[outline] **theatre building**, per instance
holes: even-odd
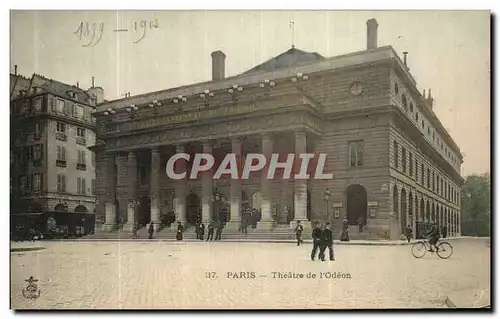
[[[220,51],[212,52],[212,81],[123,98],[99,105],[94,115],[97,121],[96,168],[97,222],[103,230],[130,229],[137,223],[143,226],[152,221],[161,228],[166,215],[189,226],[199,219],[206,223],[218,219],[227,221],[226,229],[238,229],[243,209],[249,207],[260,210],[257,229],[292,228],[299,219],[308,227],[315,220],[332,221],[336,229],[340,229],[344,219],[351,225],[364,224],[363,238],[399,238],[407,224],[415,227],[417,221],[434,221],[440,226],[447,225],[450,235],[460,234],[460,187],[463,182],[460,172],[462,157],[459,149],[433,111],[434,104],[430,89],[420,91],[406,64],[406,54],[402,59],[391,46],[377,47],[377,21],[371,18],[367,23],[367,50],[329,58],[293,48],[239,75],[225,78],[225,54]],[[261,172],[252,173],[247,180],[225,178],[214,180],[208,171],[196,179],[171,180],[166,173],[166,162],[176,153],[211,153],[219,163],[227,153],[234,153],[244,159],[247,153],[260,153],[269,158],[271,153],[280,153],[280,161],[285,161],[287,153],[327,153],[324,174],[332,173],[334,177],[328,180],[280,179],[280,172],[271,181]],[[192,162],[177,161],[176,171],[189,170]]]

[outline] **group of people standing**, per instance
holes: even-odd
[[[206,241],[220,241],[221,239],[222,231],[224,227],[224,223],[220,221],[213,221],[208,224],[206,228],[207,230],[207,236]],[[200,221],[198,221],[196,225],[196,238],[200,240],[204,240],[205,232],[205,225]],[[214,236],[214,230],[215,232],[215,239]]]
[[[312,233],[313,241],[313,246],[311,254],[311,260],[315,261],[316,254],[319,247],[319,253],[318,257],[321,261],[325,261],[325,254],[326,248],[328,248],[329,254],[329,258],[332,262],[335,260],[333,248],[333,234],[331,228],[331,223],[327,221],[323,228],[322,223],[317,223],[314,228]]]

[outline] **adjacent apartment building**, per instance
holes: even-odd
[[[49,231],[75,233],[90,233],[94,230],[95,190],[95,155],[87,147],[95,143],[95,120],[91,115],[95,110],[97,104],[103,101],[103,88],[93,86],[86,91],[77,85],[70,85],[35,74],[28,78],[17,74],[17,65],[15,73],[10,75],[10,121],[11,161],[11,228],[22,225],[43,232]]]

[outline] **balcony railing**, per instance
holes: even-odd
[[[82,164],[78,163],[77,164],[76,168],[79,170],[86,170],[86,164]]]
[[[56,139],[63,141],[67,141],[67,136],[66,134],[61,132],[57,132],[56,135]]]
[[[86,145],[86,139],[83,137],[77,137],[76,139],[76,143],[82,145]]]
[[[56,166],[62,167],[66,167],[67,165],[67,164],[66,160],[56,160]]]

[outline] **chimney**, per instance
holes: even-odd
[[[94,85],[94,77],[92,77],[92,84],[91,86],[93,89]]]
[[[377,32],[378,24],[375,18],[374,18],[367,20],[366,24],[367,26],[367,50],[377,49]]]
[[[17,65],[14,65],[14,75],[18,76],[17,75]]]
[[[79,88],[79,82],[77,80],[76,87]]]
[[[433,103],[434,99],[432,98],[431,89],[428,90],[428,95],[425,99],[426,104],[432,111],[433,107]]]
[[[408,52],[403,52],[403,58],[404,66],[407,67],[407,56]]]
[[[219,50],[211,53],[212,61],[212,80],[217,81],[225,78],[225,61],[226,55],[221,51]]]

